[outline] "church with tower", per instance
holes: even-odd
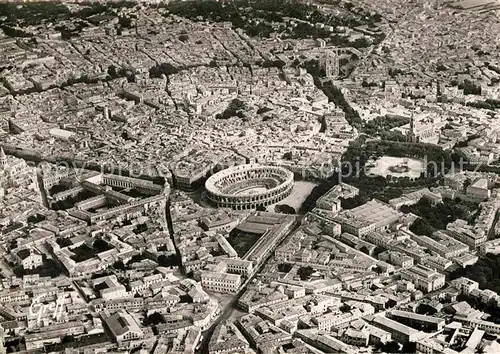
[[[13,156],[7,156],[4,151],[3,147],[0,147],[0,181],[2,182],[2,186],[7,183],[15,181],[18,182],[26,178],[28,176],[30,180],[34,177],[33,175],[33,171],[23,159],[20,159]]]
[[[406,141],[414,143],[422,143],[437,144],[439,140],[439,134],[436,130],[433,124],[424,123],[416,119],[414,111],[412,112],[410,120],[409,128],[406,134]]]

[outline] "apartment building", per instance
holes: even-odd
[[[417,265],[407,269],[403,269],[401,272],[401,276],[403,280],[407,280],[412,281],[417,289],[425,292],[429,292],[437,290],[441,288],[445,285],[445,275],[442,274],[432,269],[422,265]]]
[[[202,286],[205,290],[210,291],[222,293],[235,293],[238,289],[241,284],[241,276],[237,274],[233,274],[223,273],[208,271],[202,271],[201,276],[201,280]]]

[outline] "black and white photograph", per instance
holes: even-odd
[[[376,354],[380,353],[461,354],[500,353],[500,0],[0,0],[0,354]]]

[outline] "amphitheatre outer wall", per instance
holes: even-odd
[[[207,192],[207,197],[215,206],[230,208],[237,210],[250,210],[259,207],[264,207],[278,202],[284,199],[292,192],[294,181],[294,177],[292,172],[282,167],[253,164],[247,164],[228,168],[215,174],[208,179],[205,184]]]

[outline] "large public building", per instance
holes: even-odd
[[[237,210],[248,210],[271,205],[280,201],[287,197],[293,189],[294,177],[292,172],[282,167],[257,165],[258,164],[248,164],[231,167],[219,172],[208,179],[205,184],[208,199],[217,206],[231,208]]]

